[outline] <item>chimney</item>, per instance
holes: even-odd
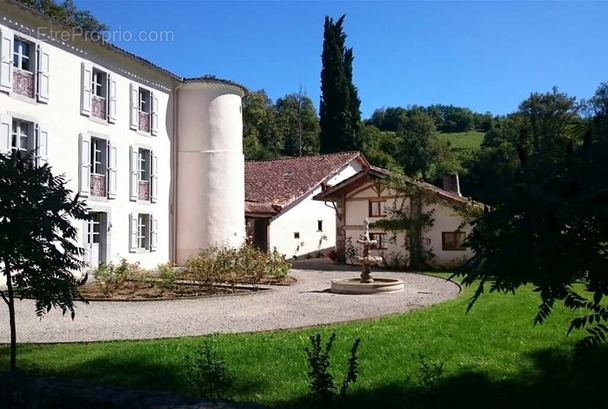
[[[443,189],[447,191],[455,193],[459,196],[462,196],[460,190],[459,179],[458,174],[454,173],[456,174],[447,174],[443,176]]]

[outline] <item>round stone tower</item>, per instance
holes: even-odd
[[[190,256],[214,244],[240,245],[244,241],[245,233],[244,203],[245,199],[244,180],[244,157],[242,147],[243,129],[241,101],[247,91],[243,86],[227,81],[203,78],[187,80],[177,88],[177,105],[176,166],[177,172],[176,185],[176,260],[178,265],[183,265]]]

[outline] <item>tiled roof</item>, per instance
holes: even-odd
[[[452,202],[463,203],[480,204],[470,198],[458,195],[457,193],[447,190],[424,181],[422,179],[410,177],[404,175],[387,169],[374,166],[370,166],[369,169],[362,171],[326,190],[316,195],[313,199],[318,200],[329,200],[334,197],[359,186],[370,178],[383,178],[392,175],[405,178],[409,182],[415,184],[428,191],[433,192],[440,198]]]
[[[340,153],[258,161],[246,161],[245,166],[245,184],[246,214],[277,214],[283,208],[316,188],[329,178],[333,176],[343,167],[352,161],[357,160],[365,167],[369,166],[365,158],[358,152],[344,152]]]

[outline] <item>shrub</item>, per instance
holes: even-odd
[[[325,344],[324,350],[320,334],[310,336],[311,348],[306,347],[305,351],[307,355],[308,365],[308,375],[310,379],[310,391],[314,398],[322,401],[326,401],[331,399],[337,395],[341,397],[345,395],[351,383],[356,381],[358,377],[358,358],[357,353],[360,342],[360,338],[356,339],[351,349],[350,357],[348,360],[348,369],[338,392],[336,389],[333,375],[329,372],[330,360],[329,355],[336,337],[336,333],[332,333],[329,339]]]
[[[192,355],[186,355],[184,359],[186,363],[186,375],[187,383],[191,393],[201,396],[212,398],[228,398],[234,377],[221,356],[213,347],[209,339],[205,339],[202,345],[198,347]]]
[[[125,258],[121,258],[117,266],[112,262],[105,264],[101,264],[97,269],[93,271],[93,276],[98,283],[101,289],[106,296],[113,294],[117,289],[121,287],[129,280],[136,280],[141,278],[143,272],[138,262],[133,263],[129,263]]]
[[[165,289],[169,289],[173,287],[177,278],[177,272],[175,268],[175,264],[169,261],[169,262],[164,263],[157,266],[158,271],[160,280],[159,284],[161,288]]]
[[[420,371],[417,378],[419,386],[423,389],[428,391],[432,388],[437,385],[441,378],[443,374],[443,368],[444,364],[440,362],[426,362],[425,356],[419,352]]]
[[[191,278],[197,281],[209,291],[214,292],[214,284],[222,282],[230,284],[234,287],[237,283],[247,283],[257,287],[261,280],[266,277],[281,278],[286,276],[291,266],[282,255],[275,250],[268,254],[249,244],[245,244],[237,248],[226,246],[214,246],[188,259],[186,263],[187,271]]]

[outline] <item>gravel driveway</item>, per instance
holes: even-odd
[[[41,320],[35,316],[33,302],[29,300],[18,301],[16,306],[17,318],[18,342],[43,343],[162,338],[199,335],[217,332],[230,333],[294,328],[363,319],[403,312],[454,298],[461,291],[457,284],[438,278],[418,274],[400,273],[373,273],[378,277],[390,277],[404,279],[405,291],[400,293],[372,295],[343,295],[328,293],[331,279],[358,276],[359,272],[306,270],[293,269],[290,274],[299,281],[290,287],[274,287],[269,291],[245,295],[212,297],[190,300],[131,302],[92,302],[88,304],[78,304],[74,321],[57,311],[51,311]],[[0,308],[0,343],[9,343],[9,329],[6,308]]]

